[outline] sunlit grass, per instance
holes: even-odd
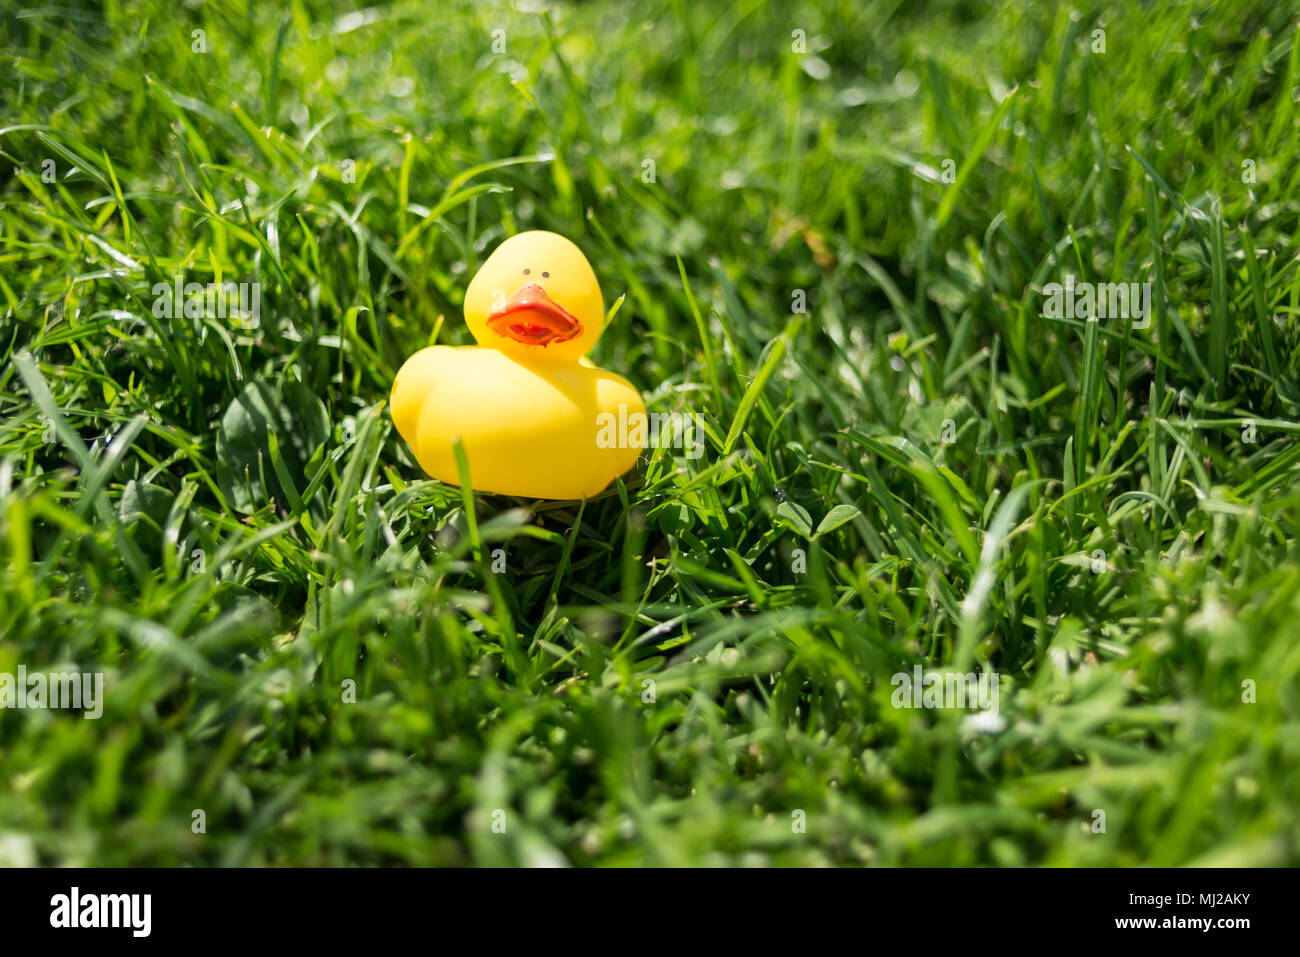
[[[1036,4],[746,3],[559,4],[546,16],[501,5],[284,6],[141,4],[4,8],[0,125],[0,671],[104,670],[109,694],[99,721],[61,712],[0,711],[0,845],[16,864],[1293,864],[1300,860],[1300,381],[1297,179],[1300,38],[1280,6],[1085,5],[1075,16]],[[585,249],[617,314],[593,357],[636,383],[653,411],[703,414],[705,455],[658,449],[604,496],[580,505],[478,497],[472,524],[459,490],[423,479],[384,408],[396,368],[423,344],[469,342],[458,308],[468,279],[497,241],[524,227],[559,230]],[[890,676],[914,667],[1001,675],[1001,731],[971,728],[963,712],[894,709]],[[1043,285],[1079,281],[1154,283],[1151,324],[1043,318]],[[156,285],[185,281],[261,283],[259,322],[158,314]]]

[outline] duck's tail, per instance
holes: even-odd
[[[410,356],[398,371],[390,396],[391,415],[398,432],[406,442],[414,448],[418,419],[430,389],[436,350],[443,347],[434,346],[423,349]]]

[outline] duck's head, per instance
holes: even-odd
[[[560,235],[545,231],[528,231],[505,240],[492,253],[469,284],[464,303],[465,320],[479,345],[519,357],[578,360],[590,350],[599,336],[604,322],[604,307],[600,289],[591,265],[576,245]]]

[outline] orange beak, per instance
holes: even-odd
[[[523,344],[544,346],[569,340],[581,335],[582,327],[579,321],[550,298],[540,284],[530,283],[520,288],[500,309],[490,313],[486,326],[495,333]]]

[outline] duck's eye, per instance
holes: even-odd
[[[544,271],[542,274],[543,278],[549,278],[549,272]]]
[[[524,275],[529,275],[532,271],[528,268],[526,268],[522,271]]]

